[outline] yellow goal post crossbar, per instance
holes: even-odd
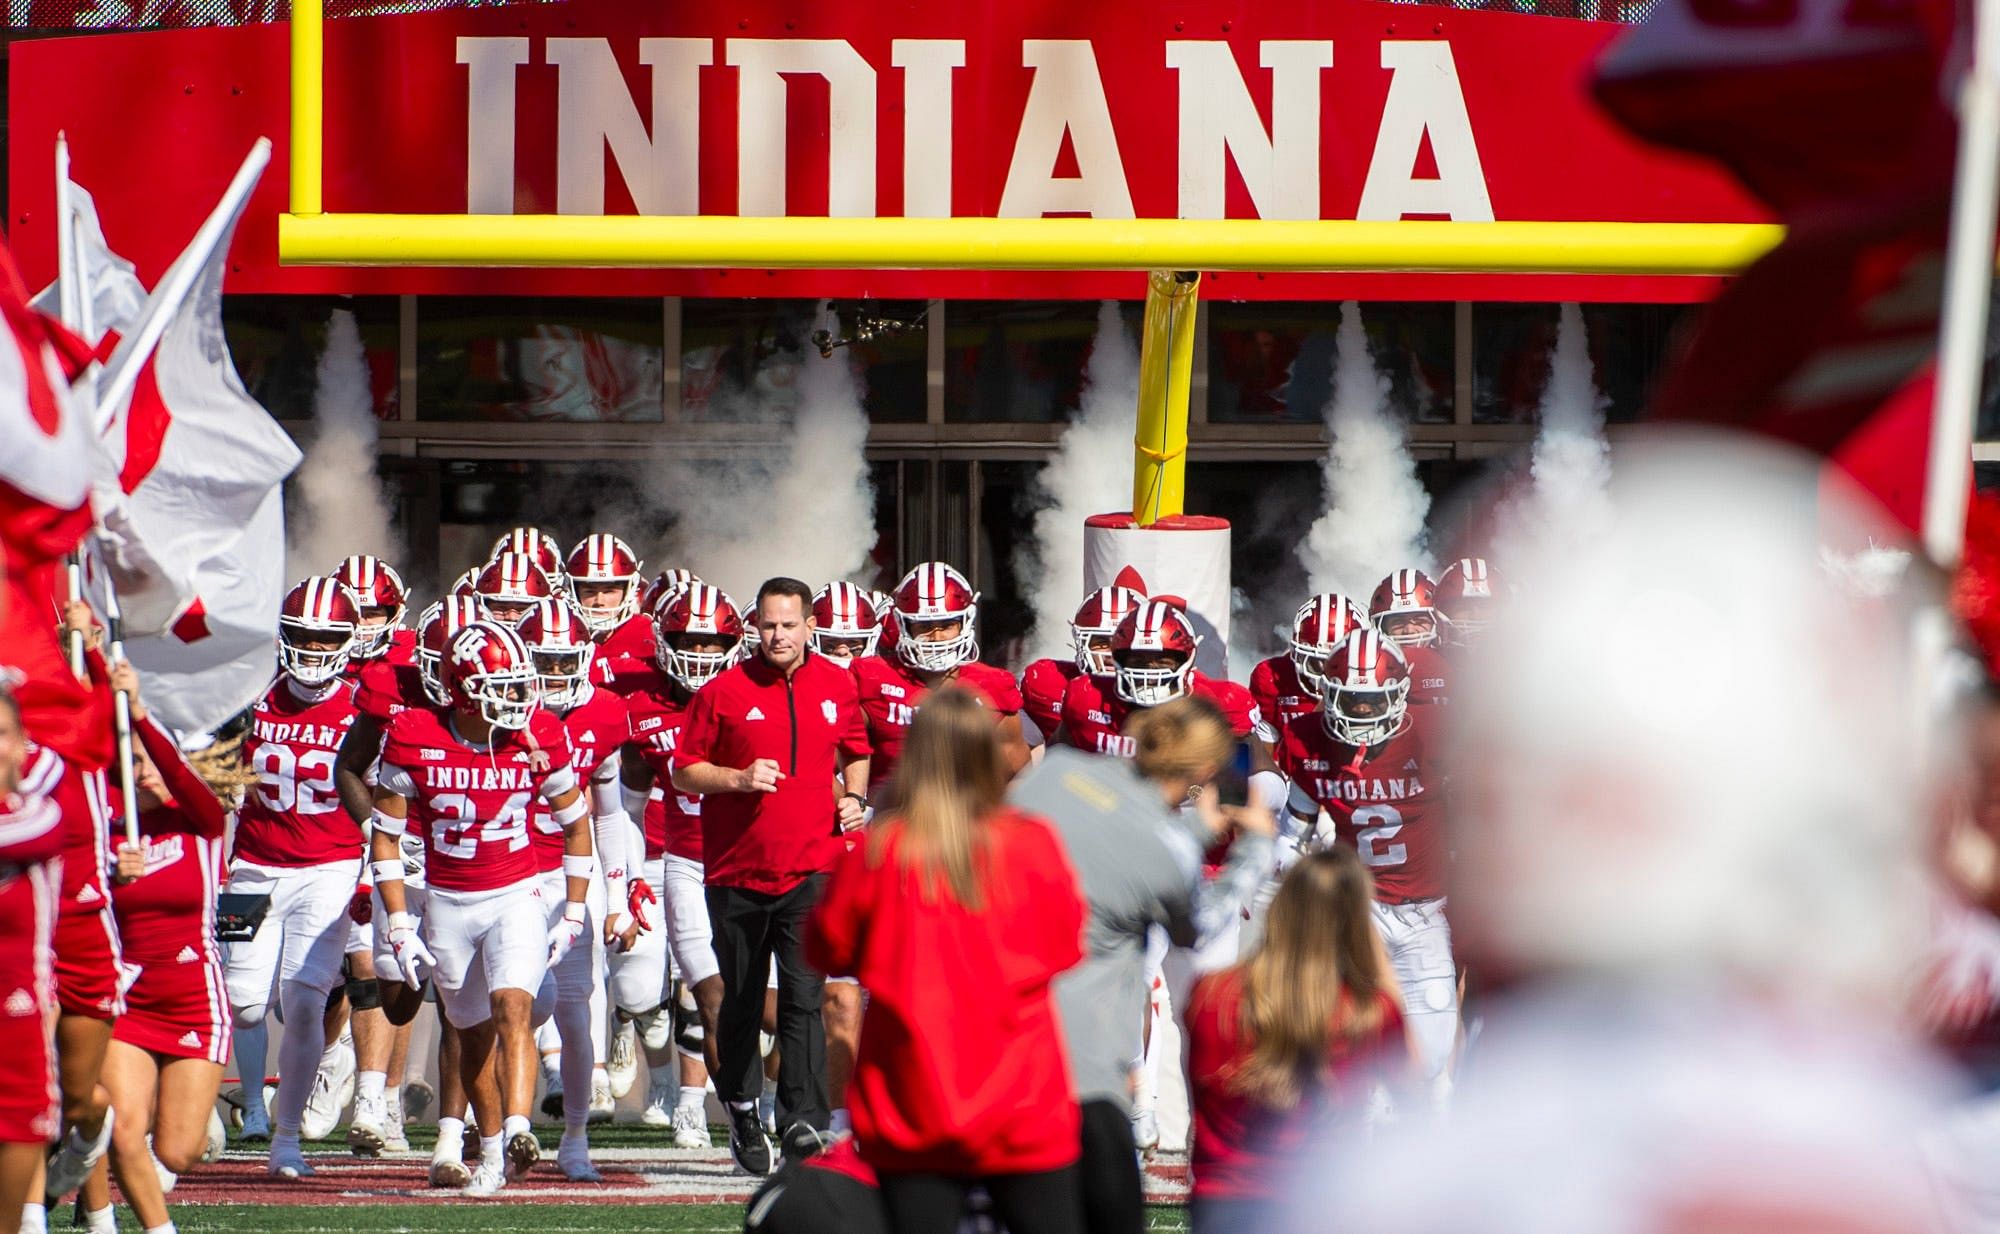
[[[1163,270],[1715,276],[1736,273],[1783,238],[1777,225],[1744,223],[1313,221],[1058,218],[831,218],[809,217],[338,214],[323,210],[324,0],[293,0],[291,24],[290,211],[278,219],[281,264],[458,267],[612,267],[1039,270]]]

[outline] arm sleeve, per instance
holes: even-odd
[[[1023,738],[1030,750],[1046,745],[1048,740],[1025,707],[1020,713],[1021,726]]]
[[[590,786],[593,835],[597,860],[605,882],[608,912],[625,912],[627,887],[631,873],[629,845],[632,822],[623,804],[622,789],[616,774],[614,757],[605,761],[614,768],[609,780],[594,775]]]
[[[860,956],[865,941],[868,895],[872,878],[865,859],[867,848],[865,843],[845,855],[834,870],[809,918],[805,935],[806,960],[820,971],[860,976]]]
[[[205,837],[221,836],[226,824],[226,814],[212,790],[187,762],[173,739],[149,717],[135,726],[135,734],[160,774],[189,831]]]
[[[538,789],[540,796],[546,801],[551,801],[573,788],[578,787],[578,780],[574,767],[568,763],[552,768],[543,778]]]
[[[414,779],[407,770],[399,766],[384,762],[379,765],[377,777],[377,787],[406,799],[413,799],[418,795]]]

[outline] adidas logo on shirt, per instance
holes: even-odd
[[[578,743],[595,743],[597,739],[593,731],[586,731],[577,738]]]
[[[760,708],[753,706],[745,716],[745,720],[761,720],[765,718]]]
[[[1418,770],[1419,766],[1416,760],[1410,759],[1404,766],[1403,770],[1409,771]]]
[[[177,963],[185,964],[197,962],[200,958],[191,946],[184,946],[175,958]]]
[[[98,902],[102,897],[91,884],[86,883],[80,890],[77,896],[77,902],[81,904],[88,904]]]
[[[178,1039],[178,1044],[188,1048],[201,1048],[203,1043],[196,1031],[190,1030]]]
[[[38,1010],[34,997],[24,988],[17,988],[6,1000],[4,1006],[5,1014],[11,1017],[23,1017],[36,1014]]]

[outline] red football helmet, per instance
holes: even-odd
[[[463,571],[454,581],[448,592],[451,596],[477,599],[477,585],[480,576],[484,570],[484,566],[472,566]]]
[[[1437,608],[1446,636],[1455,645],[1470,646],[1476,643],[1490,623],[1501,592],[1499,581],[1484,558],[1470,557],[1456,560],[1441,573],[1437,589]]]
[[[561,713],[581,703],[590,694],[589,672],[596,647],[584,614],[567,600],[551,599],[540,602],[516,628],[536,668],[542,703]]]
[[[1134,609],[1145,601],[1145,597],[1134,589],[1114,584],[1100,588],[1086,597],[1073,616],[1071,626],[1076,664],[1083,673],[1098,677],[1111,677],[1116,670],[1111,653],[1112,639],[1119,625]]]
[[[1420,570],[1405,568],[1392,572],[1375,588],[1370,605],[1370,618],[1386,637],[1404,646],[1432,646],[1438,641],[1438,615],[1436,609],[1437,585]]]
[[[592,533],[573,548],[565,564],[571,591],[583,619],[593,636],[603,637],[637,613],[642,580],[642,564],[628,545],[617,536],[607,533]]]
[[[1396,735],[1406,719],[1411,679],[1410,667],[1399,646],[1383,633],[1365,626],[1355,629],[1327,660],[1322,705],[1323,722],[1329,734],[1342,743],[1355,746],[1375,745]]]
[[[649,614],[655,613],[661,601],[676,589],[702,580],[690,570],[679,568],[670,568],[661,571],[646,585],[640,600],[641,610]]]
[[[1111,657],[1114,663],[1114,691],[1119,698],[1135,706],[1150,707],[1173,700],[1188,692],[1195,654],[1201,640],[1188,616],[1177,606],[1158,600],[1145,600],[1120,622],[1112,637]]]
[[[488,620],[480,620],[466,625],[449,638],[442,662],[443,680],[453,710],[479,715],[496,729],[525,730],[537,704],[537,674],[530,652],[512,627]]]
[[[1369,619],[1353,602],[1338,594],[1329,592],[1314,597],[1299,608],[1294,616],[1288,654],[1302,685],[1316,698],[1324,696],[1326,660],[1354,629],[1369,625]]]
[[[347,668],[360,628],[360,602],[351,589],[333,577],[311,577],[295,585],[283,600],[279,621],[278,657],[283,670],[301,685],[312,688],[327,686]]]
[[[475,588],[485,618],[515,627],[540,601],[559,596],[560,591],[549,575],[526,554],[503,552],[480,572]]]
[[[428,607],[419,621],[415,660],[425,693],[437,706],[448,706],[450,701],[440,673],[442,656],[452,636],[465,626],[481,619],[482,614],[475,596],[454,594]]]
[[[689,691],[697,690],[737,662],[742,652],[745,624],[737,605],[717,587],[698,581],[663,595],[653,615],[656,640],[656,657],[663,671]],[[695,650],[694,643],[709,644],[705,649]]]
[[[376,659],[389,651],[395,632],[402,627],[407,612],[408,590],[397,572],[381,559],[368,555],[356,555],[343,559],[330,575],[351,589],[360,603],[364,623],[358,631],[352,658],[362,660]],[[385,620],[369,625],[365,619],[379,613]]]
[[[821,589],[814,598],[812,606],[814,650],[835,659],[846,661],[874,655],[881,635],[881,621],[867,591],[849,582],[836,582]]]
[[[913,567],[892,592],[895,623],[892,640],[896,655],[909,667],[925,672],[944,672],[978,659],[979,649],[976,639],[977,594],[959,571],[944,563],[932,562]],[[924,637],[933,633],[944,633],[942,638]]]
[[[528,557],[539,566],[559,590],[567,586],[563,551],[553,536],[534,527],[522,526],[507,532],[496,541],[489,555],[489,562],[496,561],[505,553],[519,553]]]

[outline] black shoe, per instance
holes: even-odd
[[[763,1177],[770,1174],[773,1167],[772,1146],[762,1127],[754,1104],[748,1108],[740,1109],[732,1107],[728,1110],[730,1126],[730,1148],[736,1164],[752,1176]]]
[[[831,1146],[831,1135],[802,1121],[791,1124],[783,1133],[780,1140],[785,1159],[789,1161],[802,1162],[818,1155]]]

